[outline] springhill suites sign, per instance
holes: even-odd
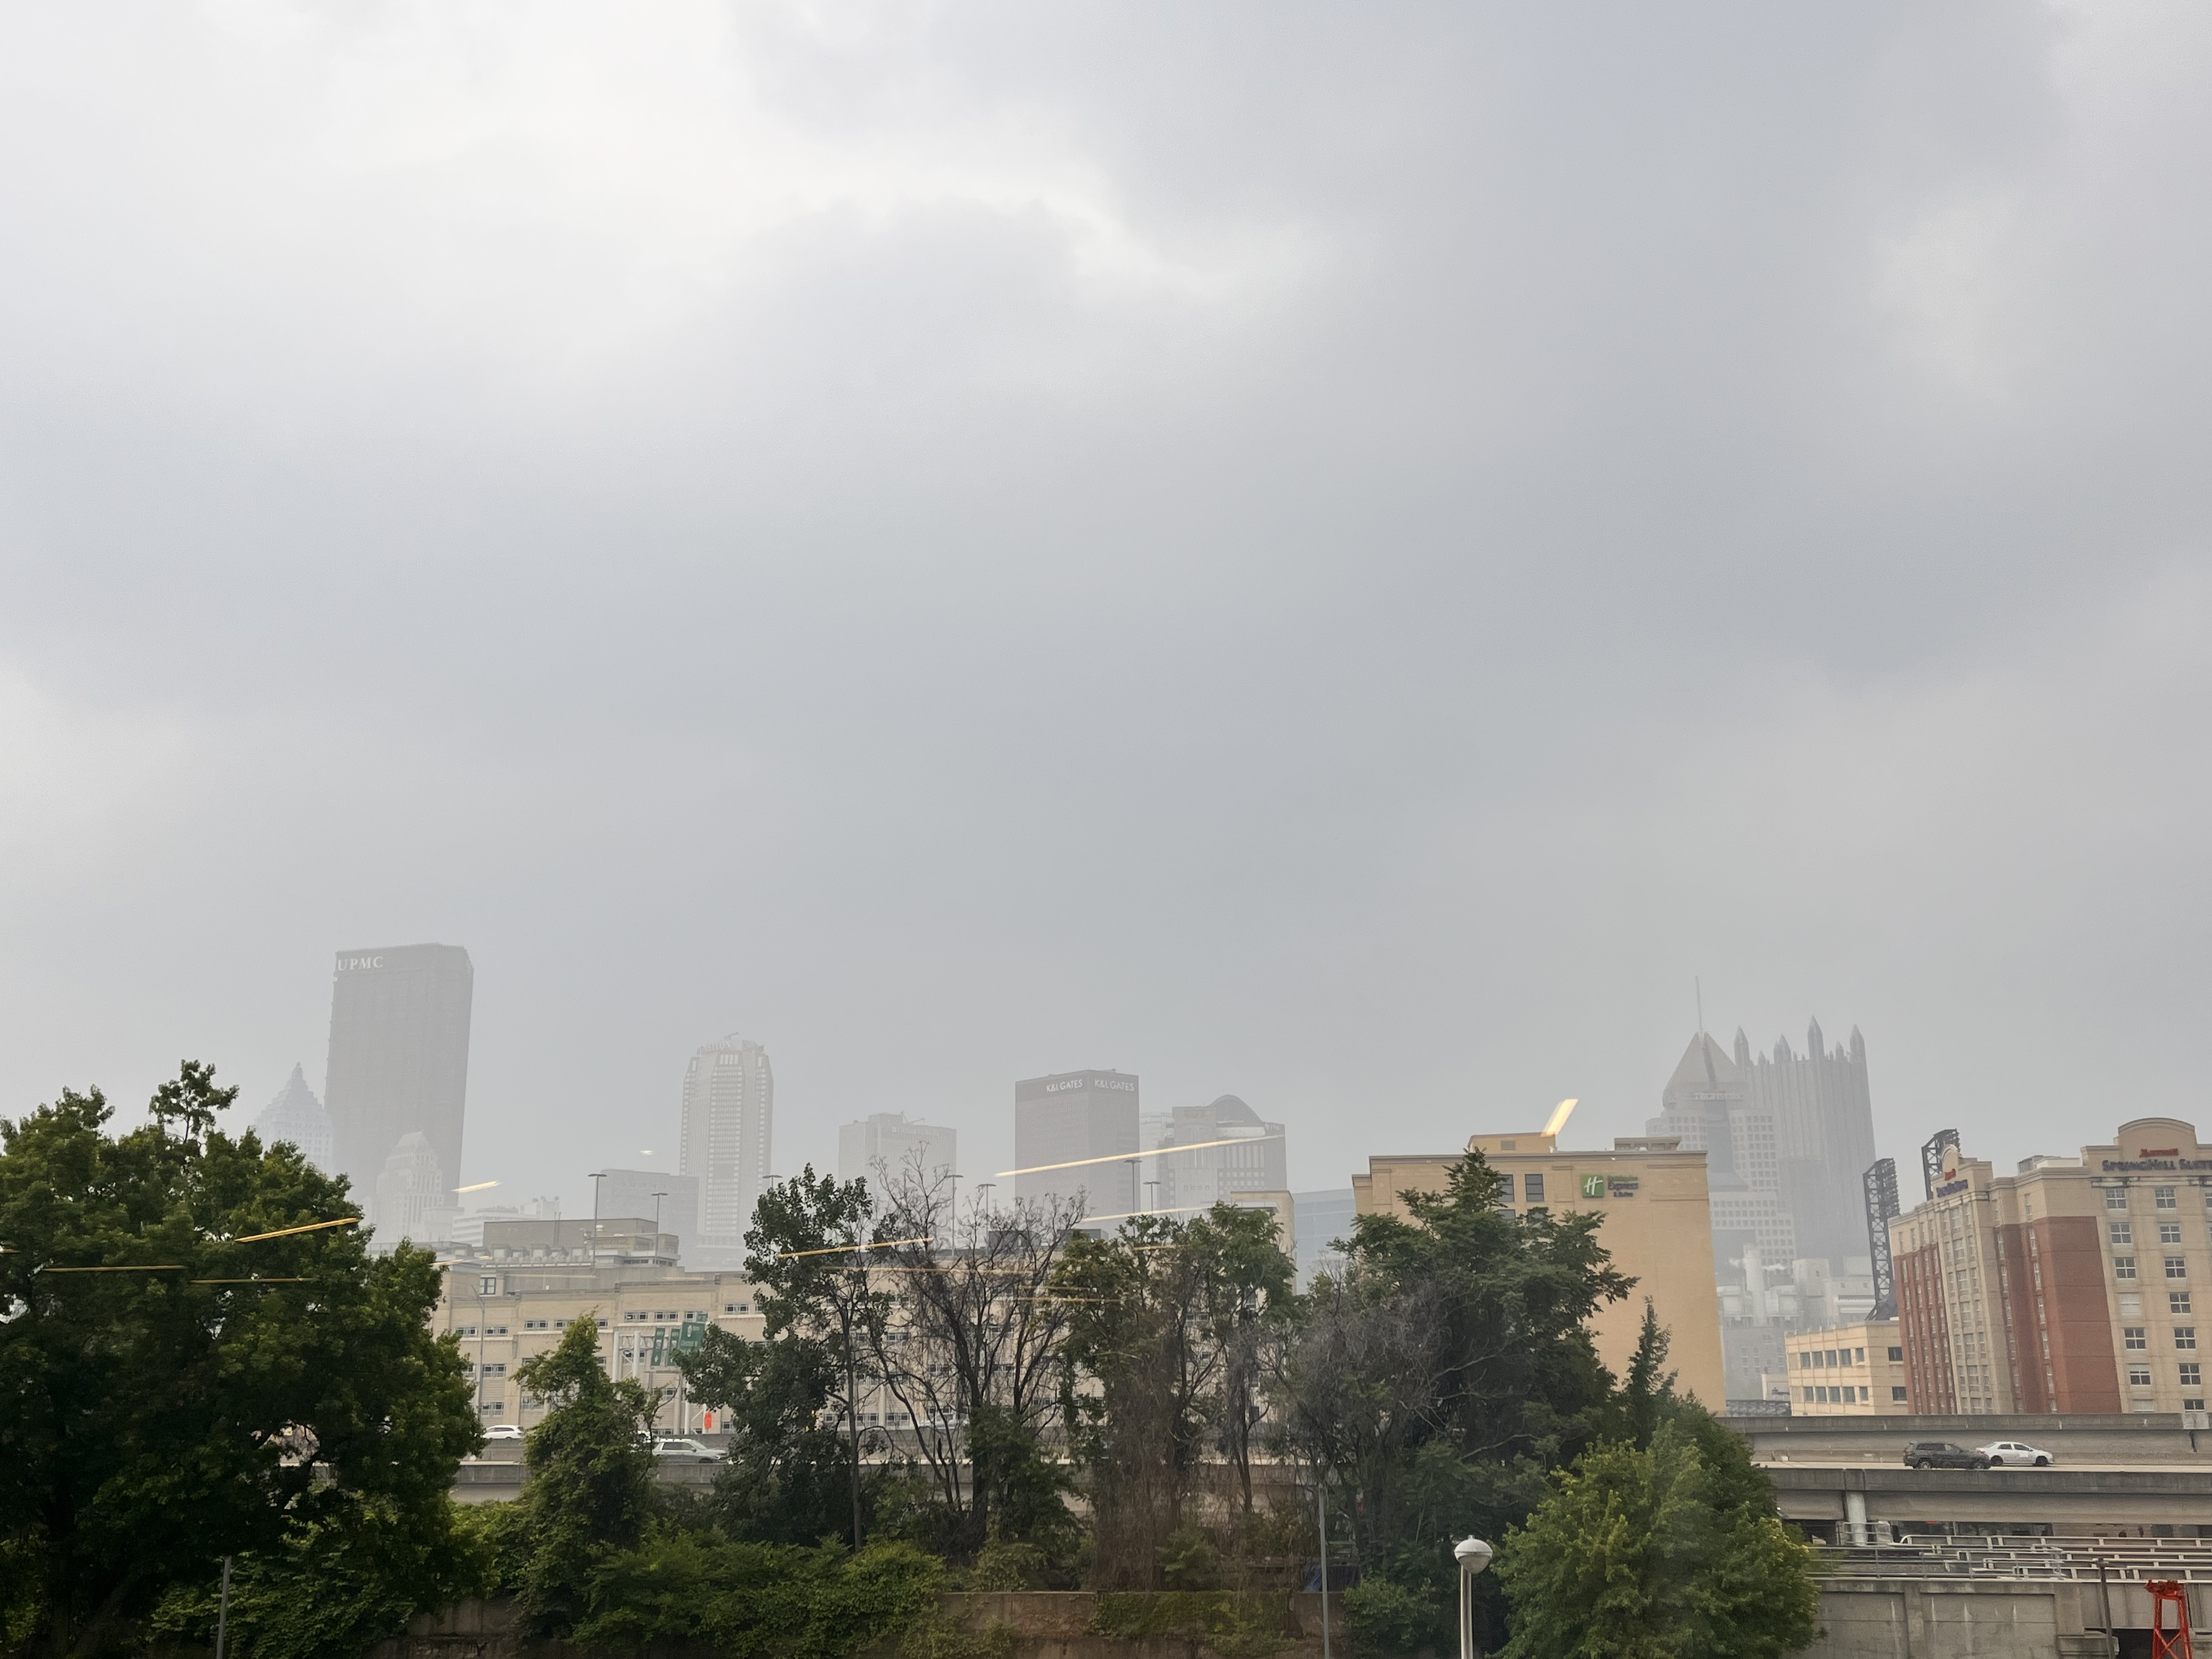
[[[2185,1158],[2174,1157],[2129,1159],[2106,1159],[2100,1161],[2100,1170],[2109,1172],[2212,1171],[2212,1158]]]

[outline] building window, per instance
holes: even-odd
[[[1892,1385],[1891,1398],[1893,1402],[1905,1402],[1908,1397],[1906,1387],[1901,1385]]]
[[[1532,1204],[1545,1202],[1544,1177],[1541,1173],[1531,1173],[1523,1176],[1522,1182],[1526,1203]]]
[[[2113,1258],[2113,1269],[2116,1280],[2131,1281],[2136,1279],[2136,1262],[2134,1255],[2118,1255]]]
[[[2182,1362],[2178,1364],[2179,1380],[2184,1389],[2198,1389],[2202,1388],[2201,1366],[2200,1362]]]
[[[2124,1348],[2129,1352],[2147,1351],[2146,1327],[2131,1326],[2123,1328]]]
[[[2176,1349],[2185,1351],[2197,1349],[2196,1328],[2192,1326],[2176,1326],[2173,1331],[2173,1344]]]
[[[1854,1350],[1856,1357],[1854,1363],[1863,1364],[1866,1363],[1866,1351],[1863,1346]]]
[[[2128,1382],[2130,1388],[2148,1388],[2152,1386],[2151,1371],[2148,1364],[2130,1363],[2128,1366]]]
[[[1904,1357],[1902,1346],[1892,1346],[1887,1350],[1887,1358],[1890,1363],[1902,1363]]]
[[[2174,1211],[2178,1209],[2176,1188],[2171,1186],[2160,1186],[2154,1188],[2155,1209],[2161,1211]]]
[[[2112,1211],[2124,1211],[2127,1207],[2127,1195],[2124,1187],[2114,1187],[2105,1189],[2105,1205],[2107,1209]]]
[[[2163,1258],[2165,1276],[2169,1279],[2179,1279],[2186,1278],[2185,1257],[2179,1255],[2167,1255]]]
[[[2124,1220],[2108,1223],[2108,1231],[2111,1243],[2116,1246],[2129,1245],[2132,1243],[2131,1224]]]
[[[2170,1314],[2185,1315],[2192,1312],[2191,1292],[2186,1291],[2169,1291],[2168,1296]]]
[[[1802,1403],[1814,1403],[1814,1389],[1808,1386],[1802,1389]]]
[[[2178,1221],[2159,1223],[2160,1242],[2165,1245],[2179,1245],[2183,1243],[2181,1225]]]

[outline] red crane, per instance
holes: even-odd
[[[2193,1659],[2187,1598],[2184,1585],[2177,1580],[2146,1581],[2145,1587],[2152,1599],[2153,1623],[2152,1659]],[[2166,1627],[2165,1613],[2170,1604],[2177,1613],[2178,1627],[2170,1632]]]

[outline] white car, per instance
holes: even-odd
[[[708,1447],[693,1439],[664,1437],[653,1442],[652,1453],[656,1461],[681,1463],[721,1463],[727,1460],[725,1453]]]
[[[2051,1467],[2055,1462],[2054,1455],[2024,1443],[2011,1441],[1998,1441],[1975,1449],[1988,1457],[1990,1467]]]
[[[483,1436],[488,1442],[503,1441],[520,1442],[525,1438],[524,1431],[519,1425],[496,1424],[486,1426]]]

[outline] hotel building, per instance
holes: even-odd
[[[2007,1176],[1945,1145],[1932,1198],[1890,1224],[1907,1386],[1914,1412],[1923,1414],[2203,1412],[2207,1401],[2196,1298],[2212,1292],[2212,1233],[2208,1233],[2208,1200],[2212,1200],[2212,1150],[2199,1145],[2192,1124],[2150,1117],[2122,1125],[2112,1145],[2086,1146],[2079,1158],[2031,1157]]]
[[[1674,1136],[1620,1138],[1611,1151],[1562,1151],[1553,1133],[1528,1133],[1474,1135],[1465,1152],[1479,1152],[1505,1179],[1505,1200],[1518,1214],[1541,1207],[1562,1213],[1596,1212],[1604,1218],[1597,1237],[1617,1267],[1638,1280],[1629,1297],[1599,1308],[1589,1324],[1599,1356],[1617,1376],[1625,1376],[1640,1334],[1646,1297],[1672,1339],[1668,1363],[1680,1387],[1717,1411],[1723,1408],[1724,1393],[1705,1152],[1684,1150]],[[1375,1157],[1352,1182],[1358,1213],[1406,1214],[1401,1194],[1441,1192],[1465,1152]]]

